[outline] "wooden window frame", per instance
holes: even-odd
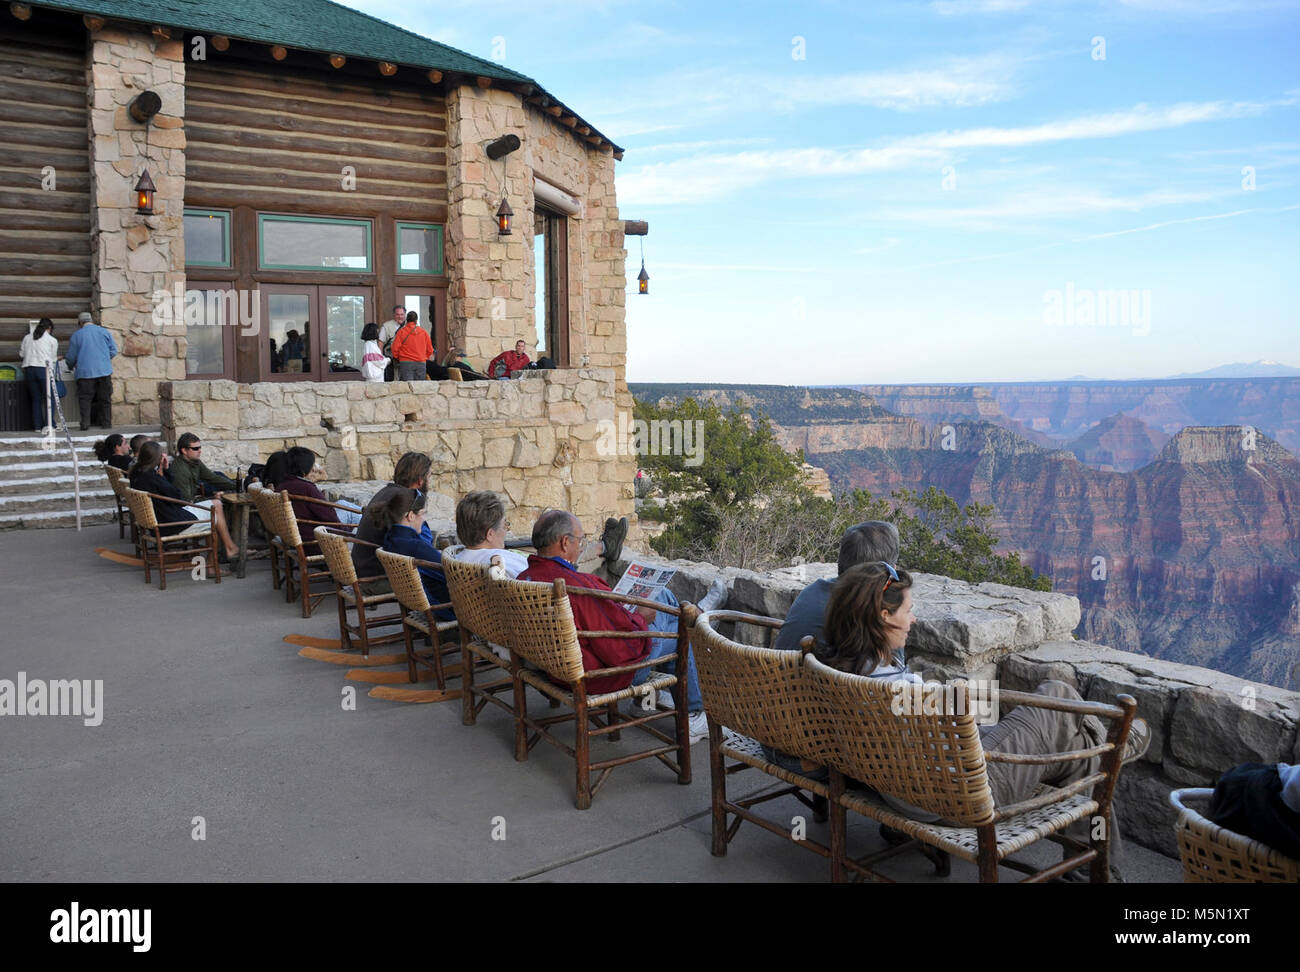
[[[534,218],[544,220],[544,265],[533,269],[537,279],[545,278],[547,356],[551,357],[559,368],[570,368],[569,265],[569,216],[537,205]]]
[[[424,278],[445,275],[445,232],[443,224],[394,219],[394,243],[395,247],[393,273],[397,275],[417,275]],[[400,267],[401,255],[401,234],[404,229],[411,229],[424,231],[431,230],[436,231],[437,241],[437,263],[435,268],[424,270],[407,270]]]
[[[232,378],[235,372],[236,338],[239,328],[238,322],[231,324],[222,325],[222,339],[223,371],[214,373],[200,372],[190,373],[188,369],[188,352],[185,359],[187,369],[186,380],[218,380]],[[205,291],[212,290],[237,290],[234,280],[228,279],[223,281],[195,280],[187,283],[187,290]],[[188,351],[188,326],[186,331]]]
[[[213,269],[224,269],[228,270],[232,268],[233,246],[232,242],[233,232],[233,214],[231,210],[225,209],[201,208],[184,208],[183,213],[183,225],[185,218],[192,216],[220,217],[223,223],[223,238],[224,247],[223,260],[219,262],[195,262],[190,260],[190,249],[186,246],[186,267]]]
[[[346,217],[318,216],[263,212],[257,212],[256,261],[255,270],[260,271],[279,271],[284,272],[337,274],[341,273],[362,274],[374,274],[376,265],[374,247],[374,219]],[[272,264],[265,262],[264,232],[267,221],[305,223],[319,225],[342,225],[362,228],[364,232],[367,263],[365,267],[328,267],[324,266]]]

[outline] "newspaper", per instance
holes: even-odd
[[[615,593],[651,600],[656,599],[656,595],[670,583],[676,571],[673,569],[649,565],[634,561],[626,570],[617,584],[613,589]],[[635,605],[621,605],[630,612],[635,610]]]

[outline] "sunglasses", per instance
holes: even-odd
[[[882,594],[887,590],[890,584],[899,580],[898,574],[894,566],[884,561],[877,562],[886,568],[890,576],[890,580],[888,580],[882,590]]]
[[[200,445],[192,445],[184,448],[188,451],[201,451],[203,447]]]

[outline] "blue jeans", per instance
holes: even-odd
[[[46,394],[46,369],[42,367],[25,367],[24,372],[29,398],[33,428],[39,430],[49,424],[47,417]]]
[[[661,633],[661,637],[654,638],[651,642],[651,649],[649,657],[656,658],[675,655],[677,647],[677,628],[678,618],[673,615],[660,611],[649,625],[649,631]],[[686,683],[688,710],[693,713],[703,711],[703,704],[699,686],[694,657],[690,655]],[[654,599],[671,607],[678,607],[678,602],[672,592],[665,588]],[[632,684],[637,685],[643,684],[654,669],[645,668],[638,671]],[[675,662],[660,669],[675,673]]]

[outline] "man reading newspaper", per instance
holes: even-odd
[[[580,639],[585,669],[609,667],[676,653],[677,616],[645,607],[635,607],[625,612],[613,602],[593,598],[573,597],[570,602],[579,630],[646,630],[647,641],[628,639]],[[519,575],[519,580],[549,582],[559,577],[569,585],[609,591],[609,585],[594,575],[579,571],[576,565],[587,542],[581,522],[565,511],[551,509],[542,514],[533,527],[532,541],[537,553],[529,557],[529,568]],[[648,599],[676,608],[678,601],[665,585],[674,572],[635,563],[620,581],[619,593],[635,588],[653,593]],[[693,658],[687,672],[686,684],[691,743],[707,735],[707,726]],[[725,583],[719,579],[699,605],[706,610],[718,607],[726,596]],[[630,683],[589,685],[591,691],[614,691]],[[630,684],[642,684],[649,676],[649,669],[640,669]]]

